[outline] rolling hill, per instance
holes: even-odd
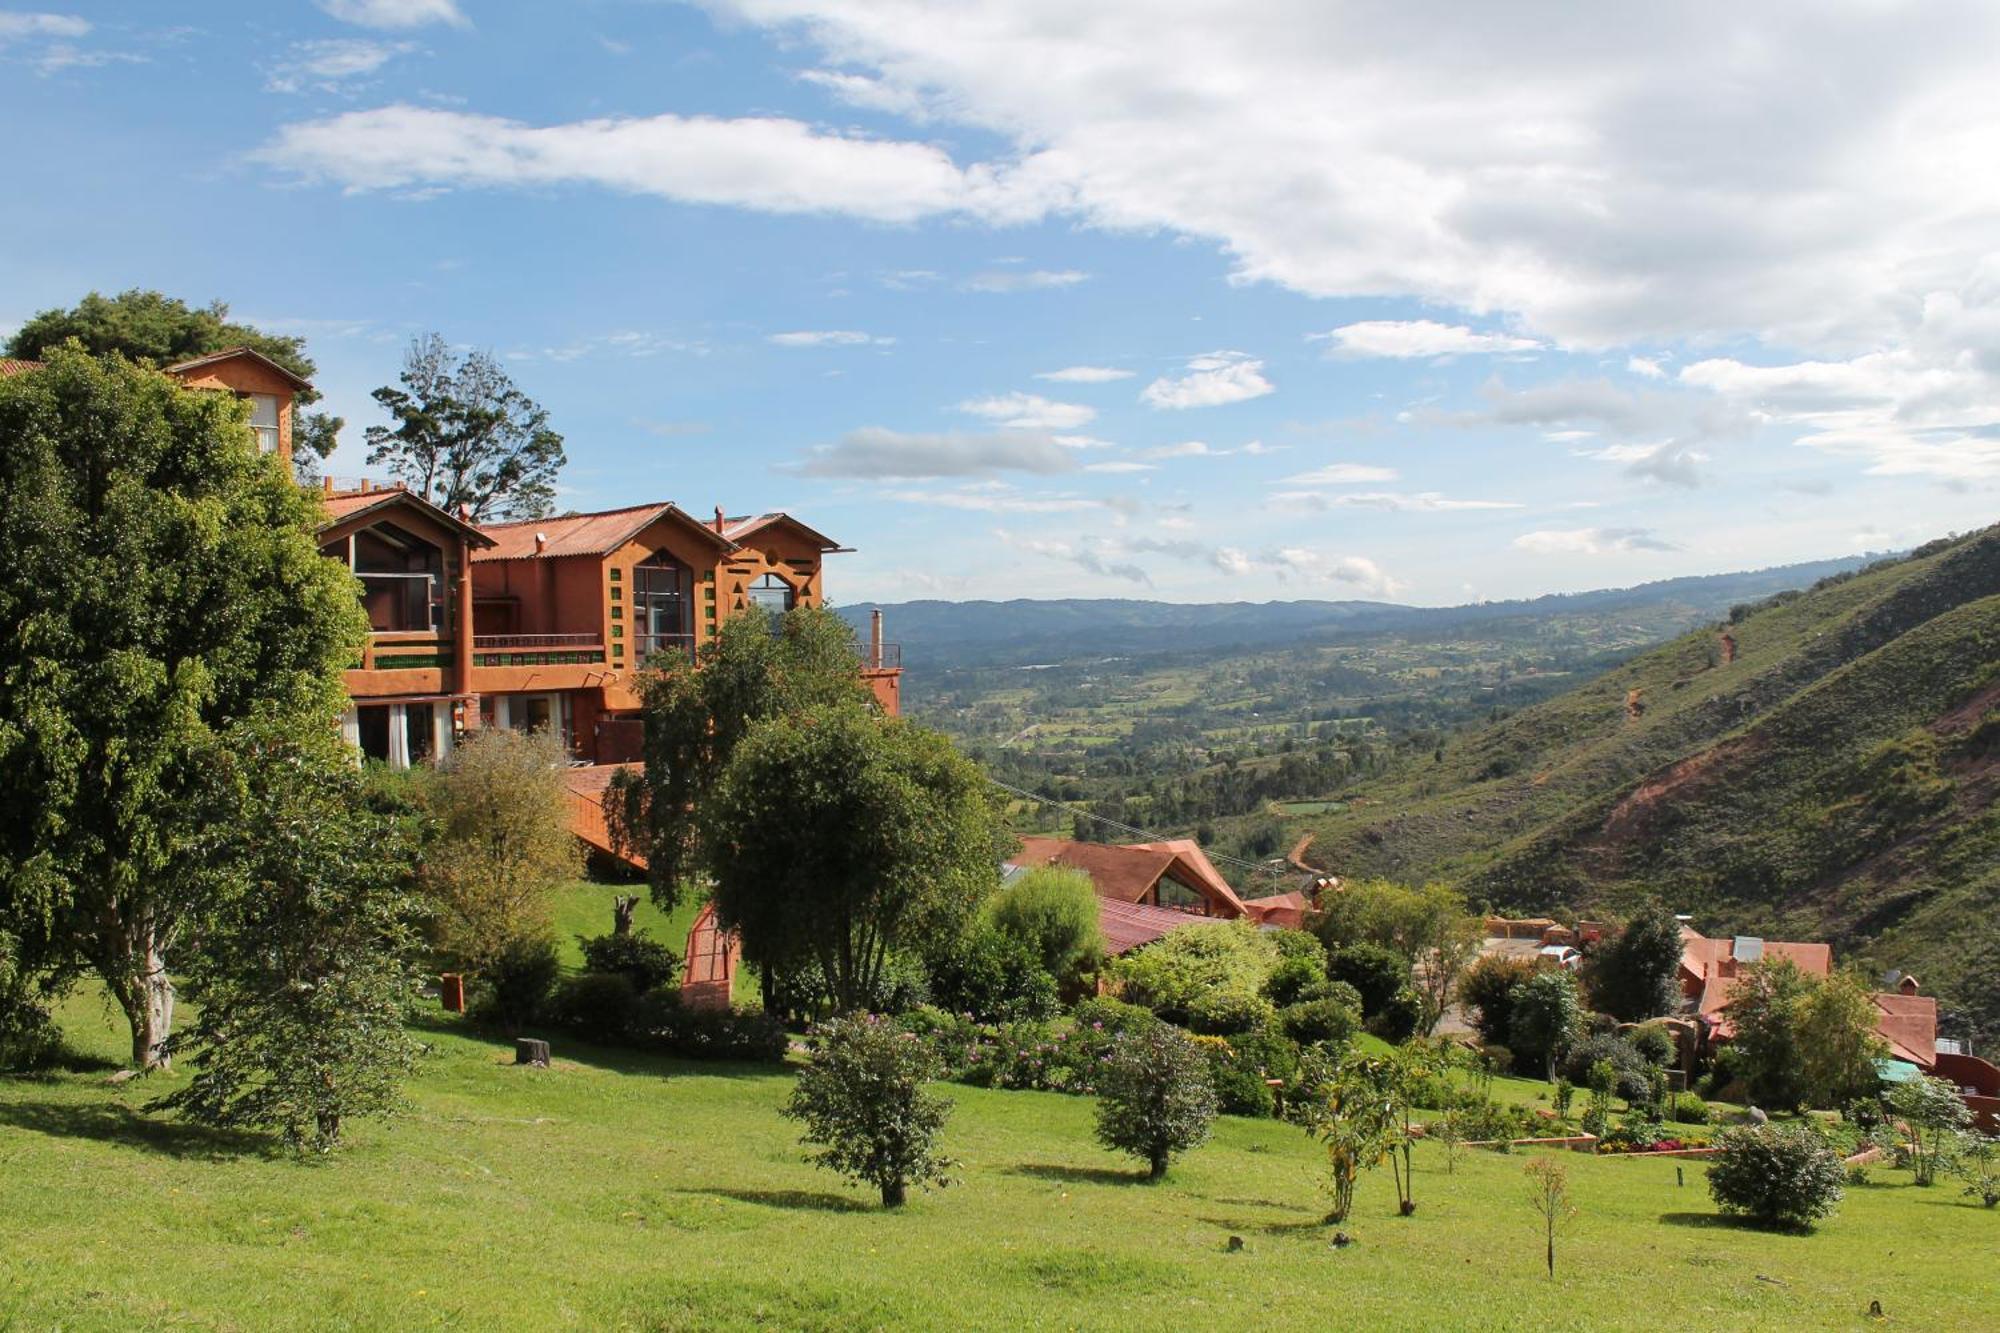
[[[1651,892],[1695,917],[1704,930],[1830,940],[1845,960],[1915,971],[1948,1012],[1948,1026],[2000,1041],[2000,652],[2000,526],[1776,596],[1630,659],[1593,680],[1412,757],[1361,789],[1347,807],[1294,821],[1317,835],[1313,860],[1343,873],[1449,878],[1492,904],[1521,909],[1614,908]]]

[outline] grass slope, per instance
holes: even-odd
[[[1761,608],[1731,624],[1692,632],[1576,690],[1456,739],[1436,759],[1424,755],[1341,811],[1313,818],[1317,860],[1346,872],[1449,876],[1496,904],[1535,909],[1616,905],[1649,890],[1700,916],[1709,928],[1828,939],[1872,962],[1912,969],[1977,1029],[2000,1033],[2000,760],[2000,529],[1989,530]]]
[[[1851,1192],[1839,1214],[1811,1235],[1767,1233],[1721,1223],[1706,1198],[1699,1164],[1646,1161],[1568,1157],[1581,1216],[1560,1244],[1558,1282],[1547,1283],[1519,1156],[1473,1155],[1451,1176],[1431,1150],[1419,1150],[1416,1217],[1398,1220],[1386,1169],[1363,1179],[1346,1249],[1330,1248],[1308,1139],[1279,1122],[1224,1119],[1214,1140],[1153,1187],[1092,1142],[1090,1102],[1052,1094],[957,1089],[948,1147],[962,1159],[961,1184],[885,1215],[864,1194],[802,1164],[791,1125],[776,1114],[791,1084],[785,1071],[691,1065],[559,1045],[554,1069],[516,1069],[506,1048],[454,1023],[439,1023],[407,1117],[387,1127],[361,1126],[339,1159],[304,1165],[264,1154],[254,1141],[164,1122],[137,1109],[179,1076],[106,1087],[101,1073],[0,1081],[0,1328],[538,1328],[1165,1327],[1632,1328],[1660,1326],[1857,1327],[1871,1299],[1905,1327],[1979,1326],[1991,1313],[1990,1261],[2000,1222],[1944,1185],[1921,1191],[1894,1176]],[[80,1002],[66,1014],[71,1032],[115,1060],[120,1040]]]

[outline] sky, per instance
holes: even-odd
[[[1908,546],[2000,516],[2000,5],[1942,3],[1439,4],[1326,0],[1027,0],[981,5],[894,0],[262,0],[178,6],[46,1],[52,8],[0,8],[0,116],[11,129],[0,222],[0,332],[90,292],[149,286],[307,340],[328,405],[349,422],[329,471],[366,476],[364,432],[415,335],[494,351],[568,443],[559,504],[585,511],[669,498],[696,515],[786,510],[852,548],[828,574],[834,601],[1119,596],[1185,601],[1363,597],[1433,605],[1612,586]]]

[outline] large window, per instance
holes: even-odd
[[[775,629],[777,620],[794,607],[796,600],[796,590],[780,576],[767,573],[753,583],[748,591],[751,602],[762,607],[772,617]]]
[[[637,644],[637,656],[641,662],[658,652],[687,651],[692,647],[691,614],[691,586],[689,570],[664,552],[658,552],[633,567],[631,616]]]
[[[362,584],[362,598],[372,630],[379,632],[416,632],[434,630],[443,625],[443,555],[438,548],[389,523],[382,523],[322,548],[322,554],[347,562]]]
[[[276,395],[262,394],[250,394],[249,398],[251,406],[250,425],[256,436],[260,452],[268,453],[275,452],[279,445],[280,411],[280,400]]]

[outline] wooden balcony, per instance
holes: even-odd
[[[473,662],[475,667],[511,667],[549,665],[602,665],[607,659],[602,636],[591,633],[576,634],[533,634],[475,635],[473,642]]]

